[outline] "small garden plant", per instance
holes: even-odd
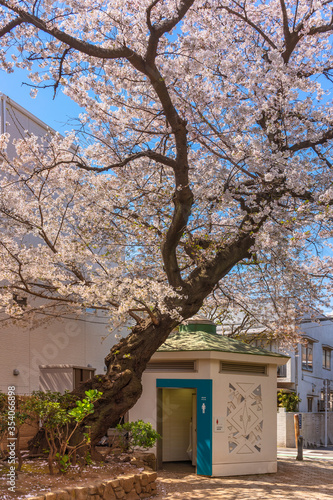
[[[133,451],[137,447],[141,448],[148,449],[154,446],[155,442],[161,437],[152,427],[151,423],[146,423],[140,420],[133,422],[129,422],[117,425],[117,427],[122,444],[123,448],[129,451]]]
[[[289,393],[282,391],[281,390],[278,394],[278,406],[281,407],[285,408],[287,412],[296,412],[298,408],[298,403],[302,401],[301,400],[298,395],[294,392]]]
[[[54,474],[54,466],[56,465],[59,472],[64,473],[67,471],[70,464],[76,464],[76,459],[77,451],[85,447],[89,450],[90,444],[90,436],[89,427],[83,435],[82,439],[75,443],[70,443],[79,426],[87,416],[94,412],[94,403],[101,397],[102,393],[95,390],[90,390],[85,392],[86,398],[74,401],[75,398],[70,393],[62,394],[49,392],[45,393],[38,391],[34,392],[27,402],[27,407],[30,415],[38,417],[45,431],[45,435],[48,445],[48,462],[50,474]]]

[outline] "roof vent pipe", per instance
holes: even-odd
[[[216,334],[216,326],[214,322],[204,317],[196,316],[195,316],[187,320],[186,324],[182,325],[179,326],[179,332],[196,332],[200,331],[203,332]]]

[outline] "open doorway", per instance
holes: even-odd
[[[175,423],[171,427],[173,435],[179,435],[179,428],[178,417],[185,413],[184,406],[186,406],[186,411],[192,421],[192,450],[194,450],[192,457],[196,463],[196,473],[200,475],[212,475],[212,379],[162,379],[156,378],[157,396],[157,432],[164,437],[157,442],[157,459],[158,467],[161,468],[163,460],[163,446],[165,441],[168,440],[168,434],[163,436],[163,422],[166,417]],[[191,420],[187,419],[187,423],[182,427],[182,434],[184,438],[182,446],[180,448],[183,455],[184,449],[187,456],[187,463],[192,467],[190,457],[187,452],[190,446],[190,426]],[[185,396],[179,398],[175,392],[168,392],[173,398],[163,402],[163,390],[172,390],[170,391],[181,389],[189,392],[176,393]],[[175,463],[179,465],[181,462],[180,455],[176,455],[176,459]],[[171,437],[171,441],[175,442],[175,437]],[[196,401],[193,396],[196,395]],[[185,398],[187,402],[185,405]]]
[[[197,413],[196,392],[195,388],[165,388],[159,390],[158,398],[159,400],[159,432],[163,437],[159,445],[160,449],[158,452],[160,466],[166,466],[169,470],[174,462],[180,467],[196,466],[197,454]]]

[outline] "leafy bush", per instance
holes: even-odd
[[[288,412],[296,412],[298,407],[298,403],[302,401],[301,400],[298,395],[294,392],[289,393],[282,391],[281,390],[278,394],[278,406],[286,408],[287,413]]]
[[[162,438],[152,427],[151,423],[146,423],[141,420],[137,420],[139,421],[125,423],[123,424],[118,424],[117,427],[124,449],[132,450],[137,447],[148,449],[152,447],[158,439]]]
[[[93,403],[101,397],[102,393],[95,390],[90,390],[85,392],[86,397],[82,401],[77,399],[69,393],[62,395],[60,393],[35,391],[27,403],[30,414],[38,417],[45,431],[45,434],[49,449],[48,462],[50,473],[54,474],[54,464],[56,463],[59,472],[64,473],[68,470],[70,463],[76,463],[76,453],[81,448],[90,445],[90,434],[89,429],[84,433],[81,441],[75,444],[70,444],[70,441],[82,421],[90,414],[94,413],[94,407]]]

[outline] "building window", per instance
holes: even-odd
[[[313,369],[313,343],[308,341],[306,345],[302,345],[302,369],[312,371]]]
[[[285,378],[287,375],[287,369],[286,365],[278,365],[277,368],[277,377],[280,378]]]
[[[328,411],[333,411],[333,391],[329,391],[327,395],[327,400],[326,402]],[[323,390],[322,390],[320,395],[320,399],[318,402],[318,411],[325,411],[325,395]]]
[[[330,370],[331,368],[331,350],[326,348],[323,348],[323,368]]]
[[[13,301],[18,304],[21,308],[25,308],[27,305],[27,297],[22,296],[17,294],[14,294],[13,297]]]
[[[82,383],[90,379],[94,376],[94,369],[92,369],[86,368],[88,369],[80,368],[74,368],[74,389],[77,389],[80,385]]]
[[[308,397],[307,400],[307,410],[308,412],[312,412],[313,410],[313,397]]]

